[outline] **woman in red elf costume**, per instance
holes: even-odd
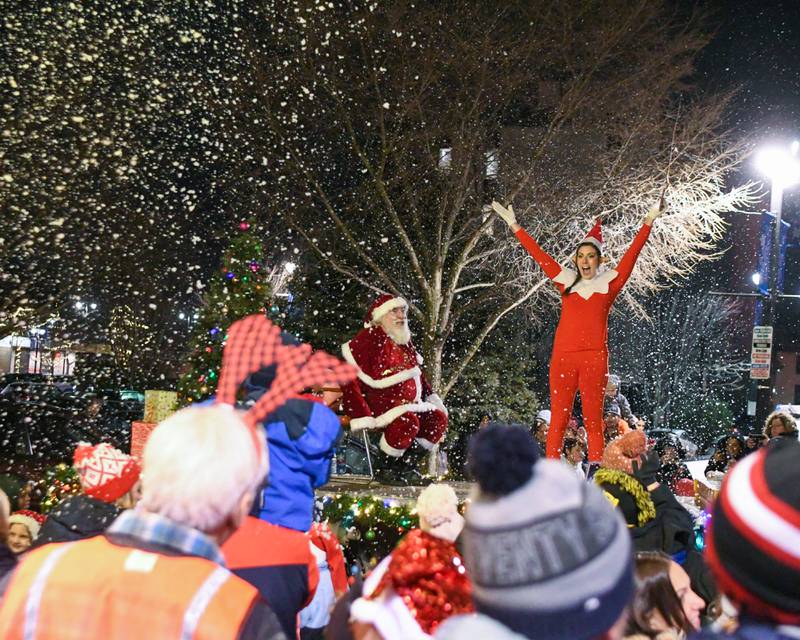
[[[561,315],[555,335],[551,357],[549,379],[552,417],[547,439],[546,454],[548,458],[559,459],[561,451],[564,429],[571,414],[576,390],[580,390],[584,421],[588,435],[588,458],[590,463],[600,462],[604,446],[602,408],[608,373],[607,327],[609,314],[614,301],[629,277],[650,232],[653,221],[662,214],[663,200],[651,208],[645,217],[641,228],[616,268],[598,273],[599,265],[603,263],[601,225],[599,219],[586,238],[579,243],[571,260],[577,271],[561,266],[539,246],[535,240],[517,223],[512,205],[506,208],[494,201],[491,206],[509,226],[523,246],[562,293]]]

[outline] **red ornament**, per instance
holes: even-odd
[[[474,611],[471,596],[471,583],[466,573],[461,556],[453,543],[416,529],[408,533],[392,553],[392,558],[386,572],[370,598],[377,597],[389,586],[402,599],[424,632],[433,635],[440,624],[450,616]]]
[[[239,225],[239,229],[242,231],[246,231],[250,228],[250,224],[246,221],[242,221]]]

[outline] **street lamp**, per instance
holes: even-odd
[[[770,263],[767,312],[764,324],[770,326],[775,325],[778,296],[778,267],[781,235],[783,194],[784,190],[800,182],[800,161],[797,156],[800,146],[800,142],[794,140],[788,149],[784,147],[771,147],[761,150],[756,157],[756,166],[759,172],[769,179],[771,188],[770,197],[770,212],[774,217],[773,239]],[[771,401],[771,385],[769,380],[763,389],[763,396],[759,397],[758,407],[763,411]],[[770,371],[771,378],[775,376],[774,357],[775,347],[773,343]],[[760,274],[753,274],[753,281],[758,285],[761,279]],[[754,278],[759,275],[759,282]]]

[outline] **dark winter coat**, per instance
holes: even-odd
[[[39,547],[52,542],[65,542],[92,537],[103,533],[118,517],[122,510],[112,504],[106,503],[86,495],[81,494],[66,498],[51,511],[42,527],[39,535],[32,546]]]
[[[5,543],[0,543],[0,581],[10,572],[15,568],[18,561],[16,556]]]
[[[668,485],[670,489],[674,490],[678,480],[685,478],[691,479],[692,477],[691,473],[685,463],[681,462],[673,463],[662,464],[656,476],[657,479],[660,483]]]
[[[756,623],[744,620],[737,631],[732,634],[717,633],[707,630],[701,631],[690,636],[690,640],[723,640],[727,639],[734,640],[792,640],[797,638],[800,633],[800,627],[791,627],[793,634],[792,636],[782,633],[773,626],[760,623]]]
[[[650,493],[656,509],[656,517],[641,527],[629,528],[636,551],[661,551],[670,555],[683,566],[690,578],[692,589],[708,603],[712,602],[718,593],[710,571],[694,544],[694,527],[691,517],[684,507],[680,504],[666,486],[661,485]]]

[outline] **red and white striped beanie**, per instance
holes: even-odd
[[[778,445],[765,448],[744,458],[727,474],[714,508],[707,540],[706,557],[721,589],[750,616],[793,625],[800,624],[800,495],[800,444],[796,441],[787,440]]]

